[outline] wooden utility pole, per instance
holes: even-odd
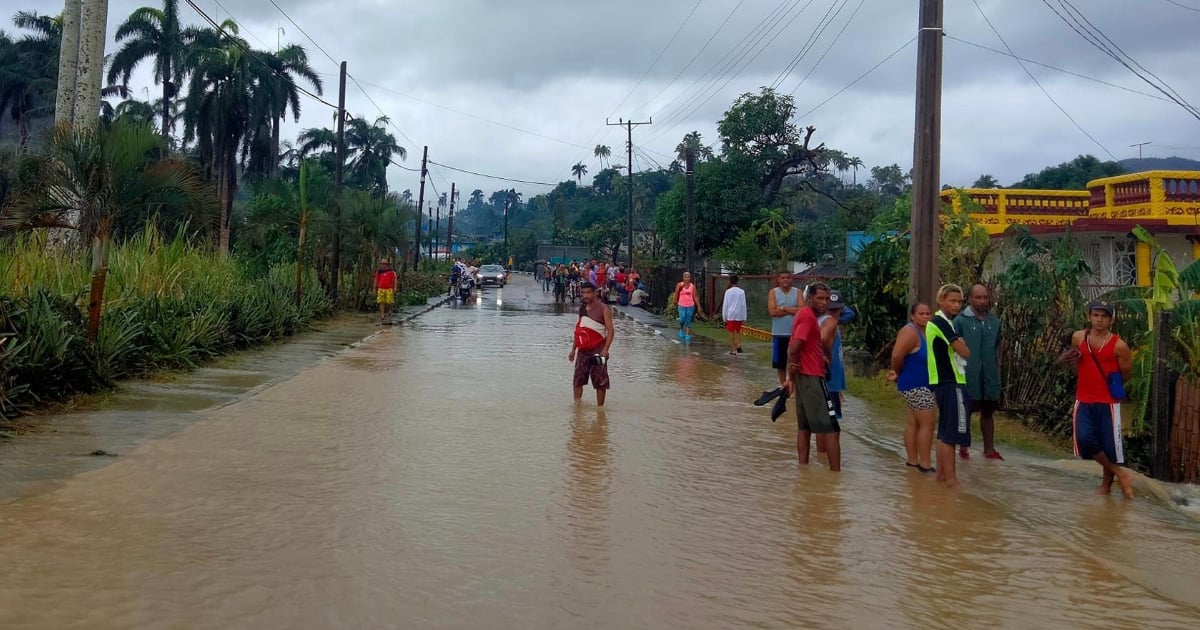
[[[695,274],[695,219],[694,196],[694,179],[695,149],[689,146],[686,150],[685,156],[686,200],[686,259],[685,266],[687,271]]]
[[[442,199],[439,199],[437,206],[431,249],[431,256],[433,256],[435,263],[437,259],[436,254],[438,246],[440,243],[440,226],[441,210],[443,206]]]
[[[644,122],[625,121],[620,118],[618,123],[611,123],[606,118],[606,125],[613,126],[625,126],[627,131],[627,161],[628,193],[628,213],[627,217],[628,225],[627,235],[628,243],[628,263],[631,269],[634,264],[634,215],[633,192],[632,131],[633,126],[653,124],[652,118]]]
[[[332,242],[332,276],[330,288],[330,293],[336,305],[339,293],[340,268],[341,222],[342,198],[345,156],[345,109],[347,64],[344,60],[340,65],[339,80],[339,94],[337,120],[336,175],[334,213],[334,226]]]
[[[504,219],[504,260],[500,263],[505,266],[510,255],[509,242],[509,212],[513,195],[507,192],[505,196]]]
[[[423,155],[421,164],[419,193],[417,206],[418,214],[414,222],[415,232],[414,241],[416,245],[414,249],[413,268],[415,272],[418,268],[421,242],[421,211],[424,210],[424,196],[427,173],[428,147],[426,144],[423,149]]]
[[[1150,411],[1153,436],[1153,456],[1151,470],[1154,478],[1165,481],[1175,481],[1174,475],[1179,471],[1170,471],[1170,448],[1172,423],[1170,399],[1171,395],[1170,358],[1172,353],[1171,312],[1165,310],[1157,313],[1153,335],[1150,398]]]
[[[427,247],[429,248],[429,252],[427,258],[426,268],[431,270],[433,262],[432,259],[433,219],[433,209],[431,204],[428,209],[427,222],[427,231],[429,235],[427,242]]]
[[[447,251],[447,260],[453,254],[453,226],[455,205],[456,189],[456,183],[452,182],[451,187],[451,191],[449,201],[449,209],[447,235],[446,243]]]
[[[922,301],[933,304],[938,282],[940,191],[940,133],[943,33],[943,0],[920,0],[917,64],[916,109],[911,220],[909,297],[911,302]]]

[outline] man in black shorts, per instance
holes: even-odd
[[[778,381],[781,386],[787,381],[788,363],[788,350],[794,317],[801,307],[799,291],[792,286],[793,277],[791,272],[784,270],[777,274],[778,286],[769,290],[767,309],[772,319],[772,367],[777,370]]]

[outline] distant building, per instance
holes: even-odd
[[[960,190],[980,207],[969,215],[982,225],[993,238],[1001,236],[1010,226],[1023,225],[1034,235],[1049,237],[1065,234],[1067,226],[1080,246],[1093,273],[1091,292],[1098,293],[1121,286],[1149,286],[1151,279],[1151,251],[1148,245],[1136,241],[1130,232],[1138,225],[1150,232],[1178,266],[1183,267],[1200,257],[1200,171],[1148,171],[1089,181],[1087,190],[1075,191],[1013,189],[966,189]],[[941,193],[942,199],[957,211],[963,210],[959,190],[949,189]]]

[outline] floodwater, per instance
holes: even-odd
[[[792,415],[775,424],[746,402],[774,381],[771,371],[746,357],[726,357],[712,344],[679,345],[628,319],[618,320],[608,409],[571,404],[567,355],[574,318],[522,278],[470,305],[442,308],[230,404],[203,412],[195,422],[0,506],[0,553],[6,573],[0,584],[0,628],[771,628],[830,627],[1193,628],[1200,624],[1200,525],[1183,513],[1148,497],[1132,501],[1091,495],[1092,480],[1013,453],[1008,463],[972,460],[959,468],[965,489],[952,493],[904,466],[898,453],[900,421],[849,400],[843,473],[796,465]]]

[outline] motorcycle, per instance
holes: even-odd
[[[464,274],[459,282],[458,289],[458,297],[461,302],[465,303],[470,297],[471,290],[474,283],[470,277]]]

